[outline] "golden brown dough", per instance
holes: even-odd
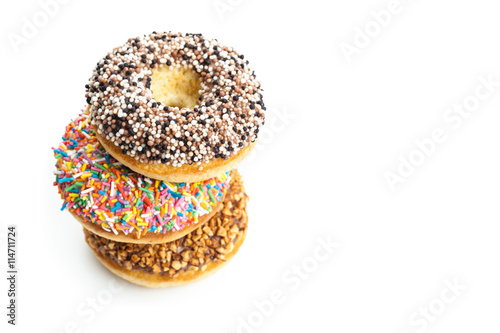
[[[83,227],[89,231],[100,236],[114,241],[141,244],[153,244],[170,242],[182,237],[204,224],[222,207],[221,201],[214,206],[212,211],[200,217],[198,223],[193,223],[187,227],[177,231],[170,230],[165,233],[158,233],[148,232],[143,235],[138,230],[133,230],[133,232],[127,235],[121,233],[115,234],[105,230],[99,225],[91,222],[85,221],[82,217],[77,215],[70,211],[73,217],[82,224]]]
[[[150,178],[172,182],[196,182],[201,181],[218,176],[236,167],[253,149],[257,141],[242,149],[236,154],[227,159],[218,158],[210,162],[199,165],[195,164],[190,165],[186,164],[179,167],[175,167],[171,165],[156,163],[144,163],[139,161],[128,155],[122,154],[119,147],[105,139],[102,135],[98,134],[96,128],[94,128],[97,137],[102,146],[117,160],[134,171]]]

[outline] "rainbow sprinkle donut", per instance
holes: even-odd
[[[217,210],[229,186],[230,172],[207,180],[193,183],[173,183],[148,178],[131,170],[116,160],[101,146],[91,126],[88,112],[84,111],[66,127],[66,131],[57,149],[53,148],[56,165],[54,186],[57,186],[64,203],[61,210],[68,209],[76,219],[80,221],[86,229],[104,237],[118,241],[136,243],[154,243],[171,241],[182,237],[209,219]]]

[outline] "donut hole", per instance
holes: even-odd
[[[199,102],[199,92],[201,88],[201,80],[199,74],[192,69],[187,67],[173,67],[172,69],[168,66],[161,66],[161,67],[153,69],[151,85],[151,90],[156,101],[160,102],[167,106],[173,107],[193,109]]]

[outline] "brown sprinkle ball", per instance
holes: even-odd
[[[260,129],[264,122],[264,105],[261,86],[244,57],[231,48],[220,44],[217,40],[204,38],[201,34],[154,33],[130,39],[123,45],[116,48],[99,61],[86,87],[86,95],[92,118],[92,123],[100,134],[120,148],[122,152],[144,163],[162,163],[168,165],[199,164],[219,158],[227,159],[256,140]],[[181,68],[194,70],[200,77],[199,103],[192,108],[167,105],[155,99],[151,90],[153,71],[166,66],[172,70]]]
[[[174,278],[184,271],[204,271],[210,262],[225,261],[225,255],[231,252],[235,243],[242,237],[247,227],[247,219],[246,206],[249,198],[245,193],[241,176],[235,171],[222,208],[204,225],[183,237],[173,242],[151,245],[115,242],[96,235],[84,229],[86,240],[90,247],[126,270],[141,270],[153,274],[162,273]]]

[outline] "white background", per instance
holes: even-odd
[[[371,13],[387,9],[391,1],[267,1],[263,0],[147,1],[73,1],[60,5],[33,36],[23,36],[22,28],[43,10],[35,0],[3,1],[0,10],[2,32],[1,129],[2,165],[1,196],[2,268],[6,260],[5,226],[18,223],[18,327],[6,325],[7,284],[1,277],[1,327],[13,332],[73,332],[72,324],[81,332],[139,331],[184,332],[342,332],[498,332],[500,328],[499,212],[500,178],[499,85],[456,129],[442,117],[455,104],[472,99],[482,76],[500,82],[499,3],[489,0],[460,1],[400,0],[399,10],[379,32]],[[68,122],[85,106],[84,87],[96,62],[114,47],[135,36],[154,31],[202,32],[243,53],[263,84],[268,111],[266,127],[255,155],[240,168],[250,197],[248,237],[237,256],[217,274],[195,284],[172,289],[152,290],[125,283],[118,293],[110,294],[108,284],[116,278],[99,264],[84,241],[80,225],[66,212],[60,212],[61,200],[52,184],[54,159],[50,147],[57,146]],[[416,141],[429,139],[437,127],[447,136],[417,168],[391,191],[383,173],[397,173],[399,158],[418,157]],[[319,238],[337,240],[341,246],[315,267],[314,252]],[[340,49],[343,42],[354,46],[359,29],[372,28],[367,46],[360,44],[350,62]],[[284,293],[282,301],[262,313],[254,302],[267,304],[275,289]],[[293,277],[292,267],[307,264],[308,278]],[[456,296],[447,289],[447,281],[467,287]],[[94,309],[88,303],[95,298],[106,304]],[[15,47],[10,40],[14,35],[26,39]],[[431,306],[429,320],[417,314]]]

